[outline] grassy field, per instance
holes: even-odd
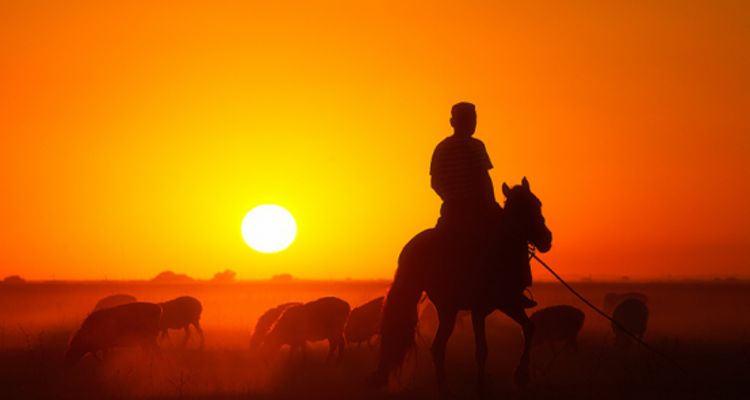
[[[148,282],[33,283],[0,286],[0,399],[149,399],[172,398],[207,399],[402,399],[438,398],[429,350],[433,332],[422,328],[417,352],[408,359],[403,375],[386,390],[368,391],[364,381],[376,367],[376,348],[348,346],[341,364],[325,365],[327,343],[312,343],[307,361],[300,357],[288,360],[283,349],[278,363],[266,367],[248,348],[255,321],[266,309],[288,301],[308,301],[331,294],[342,298],[355,307],[386,293],[388,282],[319,281],[315,282],[240,282],[229,284],[200,283],[158,286]],[[750,399],[750,284],[741,282],[643,283],[585,283],[575,283],[574,288],[598,306],[606,293],[636,291],[649,295],[650,320],[644,340],[684,368],[688,374],[641,346],[616,348],[606,320],[594,313],[558,283],[537,283],[533,293],[541,307],[565,303],[582,309],[588,315],[579,339],[579,352],[569,352],[544,346],[532,351],[532,384],[526,388],[514,387],[511,376],[523,348],[520,328],[502,314],[491,314],[487,324],[490,355],[487,366],[490,397],[512,399]],[[87,356],[72,368],[61,363],[69,339],[99,298],[116,293],[130,293],[142,301],[162,302],[181,295],[192,295],[203,302],[202,324],[206,335],[206,348],[200,352],[195,334],[185,350],[168,343],[161,343],[164,355],[162,359],[144,358],[138,348],[116,348],[105,363]],[[474,344],[471,326],[468,320],[457,328],[448,346],[448,373],[450,386],[457,398],[472,398],[475,379]],[[172,339],[179,344],[183,332],[172,332]]]

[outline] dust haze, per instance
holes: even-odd
[[[385,390],[370,390],[365,382],[378,365],[377,340],[347,344],[341,361],[325,362],[329,349],[328,341],[308,342],[307,351],[289,356],[289,346],[284,346],[270,366],[249,344],[259,317],[267,310],[288,302],[306,303],[330,295],[344,300],[354,309],[388,293],[389,281],[294,281],[280,282],[189,282],[171,285],[152,282],[92,282],[0,283],[0,397],[5,399],[24,398],[123,398],[275,398],[294,399],[361,398],[438,398],[429,347],[436,322],[430,320],[428,299],[419,305],[422,312],[417,350],[409,356],[402,375]],[[642,340],[683,368],[687,374],[664,358],[639,345],[618,346],[609,321],[590,309],[559,283],[543,282],[533,284],[533,297],[540,305],[529,313],[555,305],[570,305],[585,312],[585,320],[577,338],[577,351],[561,342],[544,343],[532,349],[532,380],[528,388],[515,387],[512,372],[522,351],[523,341],[520,327],[498,311],[487,318],[489,353],[487,366],[489,397],[513,399],[562,398],[660,399],[747,398],[750,393],[750,283],[742,281],[691,281],[686,282],[620,283],[579,282],[572,286],[600,309],[607,293],[640,293],[647,296],[648,324]],[[114,347],[101,362],[89,354],[71,367],[62,362],[70,339],[101,298],[124,293],[142,302],[160,303],[182,296],[192,296],[202,303],[201,324],[206,338],[203,350],[195,330],[183,348],[184,330],[170,330],[170,340],[158,338],[162,357],[146,356],[137,346]],[[475,377],[474,344],[470,316],[461,316],[448,345],[447,368],[450,387],[458,398],[473,398]]]

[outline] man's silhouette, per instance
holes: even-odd
[[[452,106],[450,123],[454,130],[453,135],[440,142],[433,153],[431,165],[431,186],[442,199],[441,216],[437,225],[437,229],[448,233],[449,237],[457,241],[463,241],[469,245],[463,248],[469,251],[479,251],[487,253],[488,262],[492,262],[492,245],[490,241],[502,217],[502,209],[495,199],[493,183],[488,171],[493,167],[484,145],[480,140],[472,137],[475,131],[477,119],[475,107],[472,103],[461,102]],[[532,283],[529,278],[520,288],[520,292],[511,294],[510,300],[527,308],[533,307],[537,304],[523,295],[523,290]],[[526,275],[530,276],[530,271],[520,271]],[[523,268],[529,268],[528,261]]]

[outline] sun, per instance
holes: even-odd
[[[294,241],[297,231],[297,225],[295,220],[291,213],[281,206],[275,205],[267,204],[255,207],[246,214],[242,222],[241,229],[243,238],[248,245],[255,250],[264,253],[275,253],[284,250]]]

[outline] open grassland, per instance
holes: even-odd
[[[327,295],[339,296],[355,307],[386,293],[388,282],[241,282],[230,284],[199,283],[174,285],[156,285],[145,282],[114,282],[106,283],[33,283],[0,286],[0,399],[150,399],[173,398],[208,399],[417,399],[438,397],[429,350],[433,332],[422,328],[417,352],[409,358],[400,379],[386,391],[369,391],[364,382],[377,363],[376,348],[348,346],[341,364],[326,365],[327,342],[312,344],[306,360],[299,354],[290,361],[284,349],[274,365],[265,365],[248,347],[256,320],[266,309],[288,301],[308,301]],[[541,307],[565,303],[582,309],[588,316],[579,337],[579,352],[560,351],[562,346],[535,348],[532,353],[532,384],[524,389],[513,386],[512,374],[522,350],[521,329],[500,313],[490,315],[487,325],[490,357],[487,363],[490,397],[510,399],[750,399],[750,284],[739,282],[688,283],[578,283],[573,286],[598,306],[606,293],[639,291],[649,296],[650,319],[644,340],[688,371],[688,375],[644,347],[616,348],[606,320],[596,315],[558,283],[535,283],[534,295]],[[163,358],[144,357],[138,348],[116,348],[102,364],[89,356],[70,368],[62,363],[68,340],[99,299],[115,293],[130,293],[142,301],[160,302],[182,295],[193,295],[203,303],[202,323],[207,342],[204,351],[198,349],[197,335],[193,335],[186,349],[176,348],[184,333],[172,331],[173,344],[162,342]],[[470,321],[460,323],[449,343],[447,363],[449,385],[458,398],[472,398],[475,378],[474,343]]]

